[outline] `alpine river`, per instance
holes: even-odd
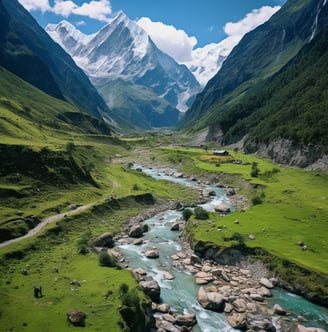
[[[193,328],[192,332],[216,332],[239,331],[232,328],[227,321],[226,314],[213,312],[202,308],[199,304],[196,297],[197,291],[199,287],[195,282],[195,278],[190,272],[174,267],[171,256],[182,250],[179,240],[179,233],[171,231],[171,227],[174,222],[181,219],[181,211],[169,210],[158,214],[143,222],[149,226],[149,232],[145,233],[143,239],[143,245],[139,246],[128,244],[121,245],[120,249],[123,255],[127,258],[129,266],[133,268],[141,268],[158,283],[161,288],[161,302],[166,303],[170,305],[171,311],[185,314],[190,313],[196,314],[197,321],[197,325]],[[303,298],[287,292],[281,289],[276,289],[272,291],[273,295],[268,301],[272,306],[276,303],[280,304],[286,310],[292,312],[293,317],[300,315],[306,318],[308,322],[302,323],[305,326],[320,327],[328,331],[328,309],[313,304]],[[137,166],[133,168],[140,168],[143,172],[156,179],[164,179],[197,189],[204,188],[196,182],[172,176],[166,175],[164,169],[150,169]],[[207,211],[214,211],[214,207],[220,203],[228,204],[233,209],[223,190],[216,187],[207,188],[216,192],[216,196],[212,197],[210,201],[202,205]],[[159,251],[159,259],[149,259],[145,257],[144,252],[149,247],[156,247]],[[172,280],[166,280],[164,275],[167,270],[176,277]]]

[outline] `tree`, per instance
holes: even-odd
[[[188,221],[190,217],[191,217],[193,213],[191,209],[184,209],[182,215],[183,219],[186,221]]]
[[[208,211],[207,211],[203,208],[199,206],[194,209],[194,214],[196,218],[196,219],[205,220],[209,218],[209,214]]]
[[[112,267],[116,267],[116,263],[114,258],[105,251],[102,251],[99,256],[99,264],[102,266]]]

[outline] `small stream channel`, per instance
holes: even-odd
[[[156,280],[161,288],[161,302],[166,303],[170,305],[171,311],[184,314],[191,313],[196,314],[198,324],[193,328],[193,332],[218,332],[239,331],[232,328],[229,324],[224,313],[218,313],[203,309],[198,302],[196,296],[199,286],[195,284],[195,278],[190,272],[176,268],[173,264],[171,256],[179,252],[183,251],[179,239],[179,233],[171,231],[171,227],[174,222],[181,219],[181,212],[173,210],[167,210],[143,222],[149,225],[150,231],[144,234],[144,240],[143,245],[139,246],[131,244],[120,245],[120,249],[123,255],[127,258],[129,266],[133,268],[140,268],[144,269],[148,276]],[[273,289],[273,297],[268,299],[268,303],[273,306],[276,302],[287,310],[293,313],[293,317],[300,315],[304,316],[308,321],[302,324],[306,326],[320,327],[328,331],[328,309],[315,305],[301,297],[289,293],[281,289]],[[184,178],[178,178],[170,175],[166,175],[164,169],[152,169],[136,166],[134,168],[140,168],[145,173],[154,178],[159,180],[164,179],[197,189],[202,189],[205,185],[201,185],[195,181],[191,181]],[[230,206],[233,211],[231,204],[222,189],[210,186],[207,188],[216,192],[216,196],[212,197],[210,201],[202,205],[207,211],[214,211],[214,207],[220,203],[223,203]],[[157,247],[160,253],[158,259],[150,259],[145,257],[144,252],[151,247]],[[164,275],[167,271],[174,275],[174,280],[166,280]]]

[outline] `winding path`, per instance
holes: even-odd
[[[12,244],[33,236],[40,232],[45,226],[57,220],[61,219],[66,215],[70,215],[84,210],[88,208],[94,204],[90,202],[90,204],[82,206],[79,207],[74,210],[50,216],[46,218],[34,228],[24,235],[20,237],[19,237],[0,243],[0,248],[2,248],[8,246]]]

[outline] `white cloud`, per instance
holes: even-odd
[[[49,0],[19,0],[20,3],[29,11],[35,10],[39,10],[42,12],[46,12],[46,11],[50,10]]]
[[[108,15],[112,14],[112,9],[109,0],[93,0],[88,3],[83,3],[82,6],[78,7],[73,10],[73,13],[78,15],[85,16],[101,21],[108,22],[109,20]]]
[[[109,16],[112,12],[111,4],[109,0],[92,0],[88,2],[78,5],[72,0],[55,0],[54,6],[50,6],[49,0],[19,0],[20,2],[27,10],[32,11],[39,10],[43,12],[49,11],[61,16],[68,17],[71,15],[78,15],[91,18],[97,20],[105,22],[109,22]]]
[[[268,6],[264,6],[259,9],[255,9],[250,13],[249,13],[241,20],[237,22],[230,22],[225,24],[224,29],[225,33],[228,35],[226,43],[228,44],[230,41],[233,47],[238,43],[245,34],[254,29],[265,22],[275,13],[282,7],[278,6],[272,7]]]
[[[58,15],[60,15],[66,17],[70,16],[73,12],[78,6],[73,2],[69,0],[67,1],[55,0],[55,4],[54,7],[52,7],[51,11]]]
[[[197,38],[193,36],[189,37],[185,31],[176,29],[173,25],[167,25],[161,22],[154,22],[146,17],[142,17],[137,21],[138,25],[142,27],[150,36],[158,48],[172,57],[178,62],[182,62],[190,60],[191,56],[192,50],[197,43]]]
[[[87,23],[83,20],[80,21],[75,24],[78,26],[85,26]]]

